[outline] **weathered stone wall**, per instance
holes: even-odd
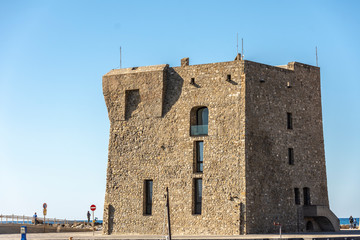
[[[302,188],[310,187],[311,204],[328,206],[322,123],[319,68],[297,63],[290,63],[286,66],[275,67],[248,61],[235,60],[231,62],[215,63],[189,66],[189,60],[184,58],[180,67],[171,67],[165,65],[113,70],[103,77],[103,89],[111,123],[104,217],[104,232],[108,234],[166,234],[165,203],[165,189],[169,186],[172,229],[174,235],[235,235],[249,233],[277,232],[278,228],[273,226],[273,222],[281,223],[285,232],[303,230],[304,226]],[[191,109],[205,105],[209,111],[208,136],[190,136]],[[202,215],[193,215],[194,178],[203,178]],[[194,141],[204,141],[204,170],[201,174],[194,171]],[[144,180],[153,180],[153,200],[152,215],[144,215]],[[294,198],[294,188],[300,188],[301,205],[296,205]],[[294,148],[294,165],[288,164],[288,148]],[[287,129],[287,112],[291,112],[293,117],[293,129]]]
[[[273,222],[280,222],[283,230],[295,232],[304,229],[304,222],[302,214],[303,196],[303,187],[310,187],[311,205],[328,205],[323,136],[320,88],[320,73],[319,68],[297,63],[289,63],[287,69],[246,61],[245,65],[246,85],[246,152],[247,170],[246,174],[247,200],[247,221],[248,233],[269,232],[278,231],[278,227],[273,226]],[[290,165],[288,161],[288,148],[294,148],[294,165]],[[287,129],[287,112],[292,113],[293,123],[293,129]],[[300,205],[295,204],[294,188],[300,188]]]
[[[169,68],[161,66],[162,70],[148,72],[137,69],[135,74],[128,70],[115,70],[104,76],[103,81],[106,102],[108,107],[111,123],[104,223],[106,233],[129,234],[164,234],[165,190],[169,186],[172,228],[172,233],[176,235],[190,235],[211,234],[234,235],[244,231],[245,217],[240,211],[240,204],[245,205],[245,160],[244,149],[245,145],[244,118],[244,93],[241,61]],[[190,114],[192,107],[205,106],[209,109],[208,136],[190,136]],[[193,215],[193,178],[203,178],[202,215]],[[119,116],[124,113],[125,90],[139,89],[140,102],[134,101],[137,105],[129,119]],[[144,182],[147,178],[153,180],[153,207],[151,216],[143,216],[143,206]],[[145,115],[142,106],[148,105],[149,96],[152,92],[155,98],[161,98],[159,93],[163,93],[162,117]],[[204,173],[194,173],[194,142],[198,140],[204,140]],[[227,75],[231,75],[231,81],[226,81]],[[195,84],[190,84],[191,78],[195,78]],[[146,89],[153,85],[157,88],[152,90]],[[240,228],[240,220],[244,226]]]

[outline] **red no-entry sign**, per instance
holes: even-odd
[[[91,211],[95,211],[96,210],[96,206],[94,204],[90,206],[90,209]]]

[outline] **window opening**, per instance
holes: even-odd
[[[231,75],[229,75],[231,74],[227,75],[227,81],[230,82],[231,80]]]
[[[293,148],[288,148],[288,157],[289,165],[294,165],[294,153]]]
[[[202,179],[200,178],[195,178],[194,181],[194,214],[201,214],[202,202]]]
[[[287,129],[293,129],[292,118],[292,113],[289,113],[288,111],[287,116]]]
[[[144,185],[144,215],[151,215],[152,213],[152,204],[153,186],[153,181],[151,180],[145,180]]]
[[[200,173],[204,172],[203,171],[203,159],[204,145],[203,141],[196,141],[195,144],[195,172]]]
[[[304,201],[304,205],[311,205],[310,196],[310,189],[306,187],[304,189],[303,187]]]
[[[191,110],[190,119],[191,128],[190,131],[190,135],[193,136],[207,135],[208,133],[208,118],[209,112],[207,107],[196,107]]]
[[[127,120],[131,118],[135,113],[135,111],[138,107],[138,106],[141,101],[140,92],[139,94],[139,89],[134,89],[136,90],[126,90],[125,93],[125,120]]]
[[[208,108],[204,107],[203,108],[199,108],[197,111],[197,125],[208,125]]]
[[[300,192],[299,188],[294,188],[295,199],[295,203],[296,205],[300,205]]]

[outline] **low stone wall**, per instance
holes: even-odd
[[[27,232],[30,233],[44,233],[44,226],[42,225],[20,224],[0,224],[0,234],[12,234],[19,233],[20,235],[20,230],[21,226],[27,226]],[[52,226],[46,225],[45,227],[45,231],[46,233],[55,232],[83,232],[92,231],[92,228],[82,228],[70,227],[56,226]]]

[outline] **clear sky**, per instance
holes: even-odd
[[[85,219],[91,203],[97,205],[96,216],[102,219],[105,190],[109,126],[108,116],[102,92],[102,75],[119,66],[119,47],[122,46],[123,67],[163,64],[178,66],[182,57],[190,57],[190,64],[230,61],[236,57],[236,32],[244,41],[244,51],[245,59],[272,65],[282,65],[292,61],[316,65],[315,50],[317,45],[321,70],[323,115],[329,198],[331,208],[338,217],[360,216],[360,155],[358,151],[360,147],[360,1],[194,1],[59,1],[33,1],[1,0],[0,5],[0,214],[32,215],[36,211],[42,214],[42,203],[48,203],[48,217],[75,219]]]

